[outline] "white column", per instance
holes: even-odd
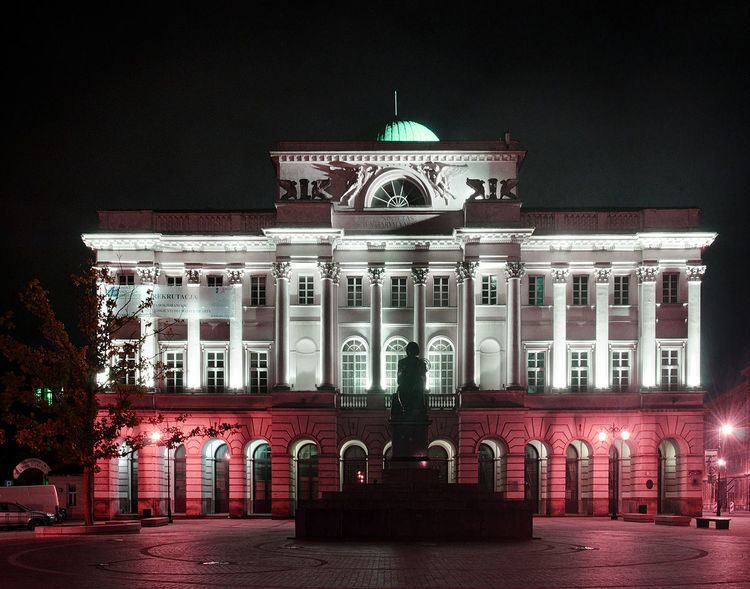
[[[200,319],[190,316],[187,320],[187,344],[186,379],[187,388],[191,390],[197,390],[201,388],[201,358],[200,335]],[[187,287],[199,292],[201,273],[201,269],[187,269],[186,273]]]
[[[385,268],[381,266],[371,266],[367,268],[370,282],[370,322],[371,332],[369,345],[370,355],[369,362],[370,366],[371,382],[368,393],[380,393],[384,392],[382,381],[382,369],[381,365],[382,357],[382,285],[385,272]]]
[[[274,279],[276,288],[275,297],[275,382],[274,388],[283,390],[290,389],[288,374],[289,344],[288,338],[289,324],[289,302],[288,289],[291,272],[291,266],[289,262],[283,261],[277,261],[272,264],[271,272]]]
[[[651,264],[643,264],[637,268],[637,274],[639,285],[639,337],[640,359],[640,382],[642,388],[653,388],[657,385],[656,338],[656,276],[658,272],[658,266],[655,262]]]
[[[229,388],[236,391],[244,389],[243,350],[243,282],[244,270],[237,268],[231,268],[227,270],[228,281],[230,286],[233,290],[233,311],[229,326],[230,330],[229,355]]]
[[[595,271],[596,289],[596,303],[595,312],[596,320],[595,333],[596,337],[595,344],[595,388],[600,389],[609,388],[609,282],[611,274],[611,267],[596,267]]]
[[[520,281],[525,272],[524,264],[516,261],[508,261],[505,269],[506,277],[506,387],[511,388],[521,386],[522,363],[521,358],[521,316]]]
[[[148,305],[141,313],[140,322],[140,364],[143,386],[150,390],[155,389],[155,366],[159,361],[157,349],[156,328],[157,319],[154,315],[152,305]],[[136,268],[141,284],[149,288],[153,298],[153,288],[160,269],[156,266],[143,266]],[[142,303],[147,301],[138,301]]]
[[[335,315],[335,309],[337,298],[336,293],[340,272],[340,265],[335,262],[319,262],[318,266],[321,277],[321,341],[322,357],[321,384],[317,387],[321,389],[332,390],[336,388],[335,384],[334,365],[335,356],[336,332],[334,321]]]
[[[420,350],[419,355],[425,358],[427,353],[426,349],[426,280],[430,270],[426,267],[412,267],[412,276],[414,284],[414,300],[413,304],[414,312],[414,324],[413,339],[418,345]]]
[[[461,379],[460,388],[464,390],[474,390],[478,388],[474,380],[475,364],[475,307],[474,284],[478,262],[474,261],[458,262],[456,267],[457,281],[461,294],[461,302],[460,327],[462,336],[461,341],[461,351],[460,355],[461,369],[460,373]]]
[[[567,316],[567,278],[570,270],[566,267],[553,267],[551,271],[553,279],[553,331],[552,388],[561,389],[567,388],[567,332],[566,328]]]
[[[687,357],[687,387],[701,387],[701,381],[700,362],[701,364],[700,340],[701,318],[701,285],[702,279],[707,267],[699,262],[689,262],[687,266],[688,294],[688,311],[687,320],[688,324]]]

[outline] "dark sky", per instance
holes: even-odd
[[[249,208],[273,206],[274,178],[267,152],[277,141],[299,139],[344,140],[368,139],[392,113],[392,89],[399,88],[401,117],[425,123],[444,139],[494,139],[510,129],[529,152],[520,182],[527,207],[701,206],[705,228],[720,232],[719,240],[705,255],[709,269],[704,282],[704,380],[715,390],[735,380],[740,368],[750,363],[750,264],[748,187],[750,119],[750,16],[747,4],[627,3],[492,2],[490,10],[465,1],[443,9],[438,3],[401,3],[375,8],[356,3],[334,7],[326,3],[254,5],[251,13],[234,9],[250,3],[203,3],[203,9],[186,9],[183,3],[98,3],[96,11],[66,3],[28,3],[4,9],[0,23],[2,50],[2,157],[0,181],[4,283],[0,303],[7,309],[23,283],[37,275],[51,290],[65,320],[73,318],[73,294],[65,278],[86,259],[79,234],[95,229],[97,208]]]

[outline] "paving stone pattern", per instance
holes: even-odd
[[[108,537],[35,537],[32,533],[0,531],[0,588],[10,589],[18,587],[134,589],[143,588],[212,587],[295,588],[469,588],[718,587],[750,587],[750,518],[735,518],[729,531],[659,526],[594,518],[544,518],[535,520],[535,539],[531,542],[503,544],[483,543],[385,543],[303,542],[290,539],[294,532],[293,522],[269,520],[213,520],[179,521],[168,527],[143,529],[140,534]]]

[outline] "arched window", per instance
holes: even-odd
[[[408,342],[403,338],[395,338],[388,343],[385,350],[385,362],[386,384],[386,390],[389,395],[395,394],[397,390],[398,361],[406,356],[405,348]]]
[[[434,445],[428,448],[428,456],[430,460],[430,467],[438,471],[439,473],[439,482],[444,483],[449,483],[449,460],[450,458],[447,450],[442,445]]]
[[[363,341],[358,339],[352,339],[345,343],[342,350],[342,385],[341,392],[344,394],[364,394],[366,385],[367,373],[367,350]]]
[[[383,453],[383,470],[387,470],[390,468],[393,452],[392,443],[388,442],[385,447]]]
[[[429,373],[429,392],[432,394],[453,394],[455,389],[454,380],[454,348],[450,341],[444,338],[440,338],[435,340],[430,344],[428,352],[428,359],[430,364]]]
[[[266,443],[262,443],[255,448],[252,454],[251,472],[252,488],[252,513],[257,514],[262,514],[271,513],[271,449],[270,445]]]
[[[395,179],[387,181],[380,185],[374,192],[371,203],[371,207],[382,208],[382,207],[393,208],[401,208],[413,206],[422,206],[426,204],[426,199],[421,189],[413,182],[406,178],[395,178]]]
[[[229,512],[229,462],[231,457],[229,447],[222,439],[212,439],[207,442],[203,449],[201,471],[202,469],[201,484],[202,508],[202,514],[220,514]]]
[[[679,475],[679,453],[677,444],[672,439],[665,439],[658,445],[658,455],[659,465],[657,486],[658,496],[658,513],[679,513],[679,503],[678,499],[680,494]],[[721,489],[719,495],[724,494]]]
[[[357,444],[351,444],[343,451],[341,459],[342,463],[342,485],[363,484],[367,482],[367,453],[365,449]]]
[[[506,452],[504,444],[496,442],[492,440],[487,440],[480,444],[478,452],[478,481],[481,487],[489,491],[501,493],[505,493],[506,465]]]
[[[296,478],[295,501],[318,499],[318,449],[315,443],[309,442],[301,446],[298,451],[296,457]]]
[[[129,446],[124,444],[120,449],[120,456],[118,462],[118,482],[119,512],[126,514],[134,514],[138,513],[138,454],[137,450],[132,450]]]

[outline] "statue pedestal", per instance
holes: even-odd
[[[400,469],[429,469],[428,446],[428,432],[430,421],[425,418],[420,419],[406,418],[393,418],[390,422],[392,437],[392,457],[390,463],[390,468],[395,470]]]

